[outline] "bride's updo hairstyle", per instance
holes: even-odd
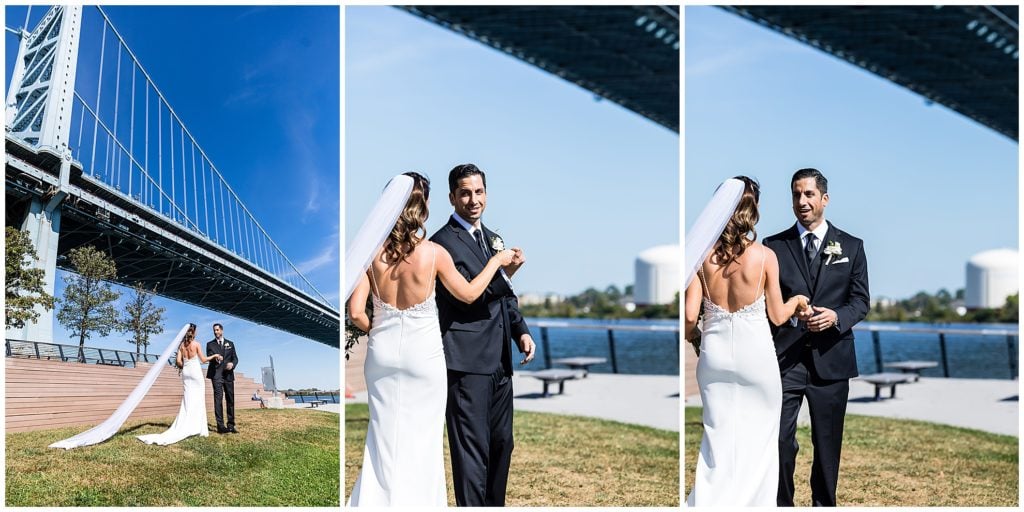
[[[414,172],[406,172],[405,175],[413,178],[414,182],[411,194],[391,233],[385,243],[384,250],[386,263],[391,264],[406,260],[416,247],[427,235],[425,225],[429,215],[427,204],[429,198],[430,184],[429,180],[421,174]]]
[[[755,226],[759,219],[758,205],[759,197],[759,184],[754,180],[745,176],[738,176],[734,178],[744,182],[744,191],[733,214],[719,238],[719,242],[714,250],[713,261],[716,265],[725,266],[737,260],[757,237]]]

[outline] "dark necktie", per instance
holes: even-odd
[[[485,242],[482,229],[477,228],[474,232],[474,236],[481,250],[485,260],[490,258],[491,255]]]
[[[807,240],[805,250],[810,275],[813,286],[816,281],[820,267],[820,260],[817,256],[817,251],[815,247],[816,236],[812,233],[809,233],[806,238]]]

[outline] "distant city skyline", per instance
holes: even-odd
[[[830,201],[824,216],[837,227],[865,240],[872,298],[907,298],[922,290],[932,294],[943,288],[952,293],[965,286],[966,263],[972,255],[995,248],[1018,248],[1018,146],[1015,141],[893,83],[800,42],[718,8],[695,6],[686,7],[685,54],[685,226],[690,227],[721,181],[741,173],[758,179],[761,185],[759,240],[795,224],[788,185],[793,172],[803,167],[816,167],[828,177]]]
[[[339,7],[109,6],[102,7],[173,108],[245,204],[299,270],[338,306],[340,269],[339,212],[339,110]],[[337,389],[340,385],[340,350],[286,332],[158,296],[154,302],[167,309],[163,333],[151,337],[150,354],[160,354],[185,322],[199,325],[198,338],[204,343],[212,338],[212,323],[224,323],[226,337],[236,342],[240,360],[238,371],[260,382],[260,370],[273,356],[279,387]],[[126,334],[113,333],[105,337],[94,336],[86,341],[87,346],[135,351]],[[5,34],[5,83],[9,85],[18,48],[16,35]],[[20,27],[25,20],[26,6],[5,6],[5,27]],[[54,343],[77,344],[77,340],[54,319]],[[49,6],[33,6],[28,29],[37,25]],[[82,37],[97,37],[98,25],[83,23]],[[56,296],[63,295],[65,271],[57,270]],[[84,21],[97,16],[93,6],[85,6]],[[124,294],[118,304],[124,304],[130,290],[118,287]]]
[[[512,280],[518,293],[578,294],[588,288],[625,287],[633,282],[634,260],[641,251],[654,246],[679,243],[679,175],[678,134],[536,67],[401,10],[385,6],[351,6],[346,8],[345,244],[352,239],[387,181],[400,172],[417,170],[432,179],[431,212],[427,227],[431,234],[449,219],[447,172],[458,163],[474,162],[487,173],[488,203],[483,222],[500,233],[509,245],[523,247],[528,261]]]

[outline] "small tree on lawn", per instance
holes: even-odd
[[[21,329],[28,322],[34,322],[39,318],[39,312],[35,310],[36,305],[42,305],[47,311],[54,307],[54,297],[46,293],[44,288],[45,270],[31,267],[31,261],[39,259],[27,234],[15,228],[8,226],[5,230],[6,259],[5,264],[5,322],[7,328]]]
[[[79,361],[84,362],[84,342],[93,332],[105,337],[119,325],[119,316],[114,303],[120,297],[120,293],[114,290],[110,281],[116,278],[116,265],[107,255],[90,246],[83,246],[71,250],[68,255],[74,273],[70,273],[64,278],[66,285],[57,315],[58,322],[79,338]]]
[[[129,299],[121,319],[120,332],[131,333],[132,339],[126,340],[136,346],[136,356],[144,348],[147,355],[150,336],[163,332],[163,315],[165,308],[156,306],[153,301],[153,294],[143,286],[142,282],[136,282],[133,287],[133,294]]]

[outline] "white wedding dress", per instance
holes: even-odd
[[[178,414],[169,429],[161,433],[136,436],[142,441],[148,444],[169,445],[195,435],[205,437],[209,436],[206,404],[205,399],[206,395],[205,380],[198,355],[184,360],[181,376],[183,384],[184,392]]]
[[[781,378],[772,336],[768,321],[764,294],[760,293],[754,302],[732,313],[713,302],[705,295],[703,302],[703,329],[696,375],[703,405],[703,419],[704,431],[697,463],[694,486],[687,499],[687,506],[775,506],[778,489],[779,432],[782,398]]]
[[[406,309],[399,309],[379,299],[378,294],[372,294],[374,309],[364,368],[370,417],[361,471],[350,495],[349,506],[424,506],[443,507],[447,505],[447,498],[443,452],[443,432],[447,394],[447,374],[434,291],[422,302]]]

